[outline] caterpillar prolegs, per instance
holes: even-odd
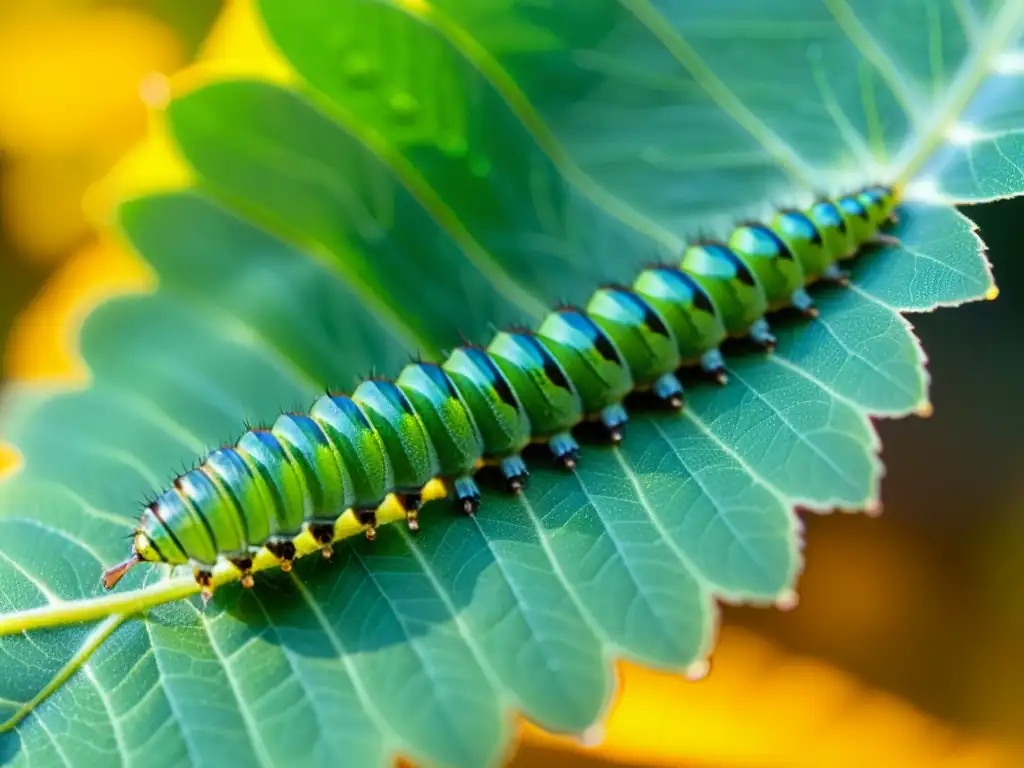
[[[597,422],[613,443],[621,440],[628,416],[622,402],[631,392],[646,391],[669,408],[681,408],[683,391],[675,371],[693,365],[725,384],[724,362],[718,346],[728,337],[747,337],[768,350],[776,343],[764,314],[787,306],[816,316],[806,285],[821,279],[846,282],[840,262],[857,254],[863,245],[888,238],[879,230],[894,218],[899,195],[892,187],[876,186],[834,199],[821,199],[805,210],[780,209],[770,223],[740,223],[726,242],[704,240],[687,247],[679,264],[644,268],[631,286],[604,285],[583,308],[559,306],[534,331],[519,328],[499,332],[486,349],[472,344],[454,349],[442,364],[417,361],[406,366],[395,381],[375,378],[363,381],[351,396],[329,393],[317,400],[308,413],[285,413],[268,429],[250,429],[232,446],[213,450],[199,467],[180,476],[142,512],[128,559],[104,572],[103,585],[110,590],[132,566],[145,561],[191,566],[208,597],[214,567],[226,559],[240,571],[243,586],[252,587],[252,559],[265,549],[288,571],[300,536],[309,534],[328,558],[342,514],[351,509],[369,538],[376,536],[376,512],[391,493],[403,504],[410,529],[416,530],[423,489],[441,483],[462,513],[474,514],[481,500],[474,474],[484,465],[496,466],[510,492],[522,490],[529,472],[520,454],[530,442],[546,443],[558,466],[574,470],[580,448],[571,431],[583,421]]]

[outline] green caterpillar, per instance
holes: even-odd
[[[455,349],[442,364],[415,361],[394,380],[365,380],[352,395],[328,394],[316,401],[308,414],[285,413],[268,429],[249,429],[234,446],[213,450],[201,466],[181,476],[144,510],[133,538],[131,556],[103,573],[103,585],[110,590],[132,566],[145,561],[191,566],[207,597],[211,592],[213,568],[225,559],[240,571],[243,586],[252,587],[253,558],[267,551],[285,571],[291,568],[300,536],[309,536],[328,558],[344,512],[351,510],[369,538],[375,537],[378,509],[392,496],[402,504],[410,529],[418,529],[417,513],[425,490],[438,487],[467,515],[476,512],[481,496],[473,475],[484,465],[497,466],[510,492],[523,489],[528,473],[520,452],[531,442],[546,442],[557,464],[570,471],[577,465],[579,446],[571,431],[583,420],[598,422],[612,442],[621,441],[628,416],[622,402],[630,392],[646,391],[670,408],[681,408],[683,389],[674,372],[692,364],[725,383],[724,362],[718,347],[728,337],[747,337],[769,350],[775,343],[764,314],[788,305],[810,316],[817,315],[805,286],[819,279],[846,281],[838,263],[855,255],[867,243],[886,239],[879,229],[894,218],[899,193],[891,187],[875,186],[840,198],[820,200],[805,210],[780,209],[769,225],[747,222],[736,227],[727,242],[703,241],[689,246],[678,266],[658,265],[643,270],[631,286],[609,285],[598,289],[584,309],[562,306],[549,313],[536,332],[514,328],[497,334],[486,349],[471,344]]]

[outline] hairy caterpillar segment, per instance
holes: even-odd
[[[442,364],[417,361],[405,367],[395,381],[373,378],[362,382],[351,396],[330,393],[315,401],[308,414],[283,413],[270,429],[249,429],[234,446],[213,450],[202,465],[180,477],[142,512],[129,559],[104,572],[103,585],[111,589],[131,566],[144,561],[193,566],[206,595],[211,591],[213,567],[227,559],[241,572],[243,586],[252,586],[252,560],[266,551],[289,570],[301,535],[308,534],[328,558],[344,512],[351,509],[370,539],[375,535],[377,511],[393,493],[403,505],[409,527],[415,531],[422,494],[439,481],[461,512],[474,514],[481,500],[473,474],[484,464],[496,465],[512,493],[523,488],[529,471],[519,453],[531,442],[546,442],[557,464],[570,471],[577,465],[579,446],[571,431],[584,419],[600,423],[611,441],[621,441],[628,416],[622,402],[633,391],[648,391],[672,409],[681,407],[683,390],[675,371],[695,365],[725,384],[724,364],[719,347],[727,336],[745,336],[769,350],[775,343],[764,314],[786,306],[816,316],[806,285],[820,279],[846,281],[838,262],[854,256],[865,243],[887,239],[878,229],[894,217],[898,194],[889,187],[873,187],[832,200],[819,200],[804,211],[780,209],[768,225],[754,222],[737,225],[727,242],[703,241],[687,247],[678,266],[658,265],[643,269],[631,287],[607,284],[596,291],[584,309],[561,305],[546,317],[536,332],[516,328],[499,332],[485,349],[471,344],[453,350]]]

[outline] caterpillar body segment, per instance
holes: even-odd
[[[764,317],[768,309],[768,299],[764,288],[752,267],[725,243],[713,241],[705,241],[691,246],[684,252],[681,269],[693,276],[720,312],[725,329],[730,336],[739,337],[748,336],[757,343],[770,348],[776,342],[768,330]]]
[[[727,334],[721,313],[710,297],[693,276],[675,267],[659,265],[642,271],[633,283],[633,289],[658,314],[674,336],[682,365],[687,366],[699,364],[709,373],[717,375],[724,367],[724,361],[718,351]]]
[[[681,358],[678,344],[662,315],[636,292],[626,286],[608,285],[595,292],[585,311],[608,335],[622,352],[625,361],[630,370],[636,391],[651,391],[662,401],[676,407],[682,405],[682,386],[674,372],[681,366]]]
[[[328,394],[315,402],[310,411],[310,416],[321,428],[348,472],[354,496],[351,507],[358,512],[372,512],[380,506],[391,489],[395,487],[393,465],[387,454],[383,438],[372,426],[368,417],[352,398],[344,395]]]
[[[548,443],[557,462],[569,469],[574,468],[580,447],[570,432],[582,419],[582,402],[576,387],[569,378],[565,370],[538,337],[529,330],[499,331],[486,350],[520,398],[530,424],[533,441]]]
[[[467,404],[483,438],[484,448],[482,459],[484,463],[498,465],[508,489],[514,492],[524,487],[528,474],[526,466],[519,454],[531,441],[531,424],[521,400],[496,364],[482,347],[466,346],[453,351],[442,366]]]
[[[614,442],[621,441],[623,434],[622,430],[628,418],[622,402],[635,387],[632,373],[621,351],[609,335],[582,309],[564,306],[549,314],[538,329],[537,335],[566,372],[567,376],[575,385],[580,398],[584,419],[600,421],[609,438]]]
[[[328,392],[305,413],[282,413],[270,428],[249,429],[234,445],[212,450],[201,466],[182,475],[142,511],[129,558],[103,573],[103,586],[110,589],[140,561],[192,566],[206,596],[212,591],[213,568],[228,561],[240,572],[243,586],[253,586],[253,562],[271,560],[287,571],[296,555],[319,549],[328,558],[349,511],[372,539],[379,514],[392,498],[400,503],[410,529],[418,529],[417,511],[423,499],[446,495],[467,515],[477,511],[481,494],[473,475],[485,464],[497,467],[510,493],[523,489],[529,472],[520,454],[531,442],[545,443],[559,466],[572,471],[580,457],[573,429],[584,420],[599,423],[611,442],[622,440],[628,417],[623,401],[632,392],[647,391],[672,409],[683,405],[683,388],[676,374],[681,367],[694,366],[725,383],[724,362],[719,347],[727,337],[747,337],[768,349],[776,343],[764,314],[787,306],[814,317],[815,311],[805,287],[818,280],[846,281],[841,262],[857,254],[865,244],[891,239],[878,230],[895,219],[898,192],[876,185],[835,199],[819,200],[804,210],[780,209],[768,224],[749,222],[738,225],[726,242],[703,240],[686,248],[679,263],[645,267],[631,285],[604,285],[595,292],[585,307],[558,306],[535,331],[514,328],[497,333],[486,348],[470,344],[454,349],[441,364],[417,361],[406,366],[396,380],[365,379],[350,396]],[[388,507],[387,520],[402,515]]]
[[[396,381],[397,385],[407,396],[414,409],[420,416],[437,455],[440,477],[450,478],[458,504],[466,514],[472,514],[479,506],[480,492],[472,476],[479,466],[484,452],[484,440],[467,404],[449,376],[437,364],[420,362],[406,367]],[[419,527],[415,519],[415,509],[409,509],[411,526],[414,530]]]
[[[739,226],[734,230],[729,240],[729,246],[757,277],[765,294],[768,312],[789,306],[805,312],[810,308],[811,300],[805,289],[805,275],[801,264],[786,243],[768,226],[758,223],[747,223]]]

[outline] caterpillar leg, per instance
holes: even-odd
[[[286,540],[276,540],[268,542],[265,546],[267,550],[279,560],[279,566],[283,572],[287,572],[291,571],[296,552],[294,543],[290,539]]]
[[[619,403],[605,407],[600,413],[600,421],[604,428],[608,438],[613,443],[619,443],[623,438],[623,431],[625,426],[628,421],[628,415],[625,408]]]
[[[472,515],[476,513],[479,508],[481,497],[479,488],[474,479],[470,476],[464,476],[455,479],[452,484],[456,507],[462,512],[467,515]]]
[[[333,543],[335,532],[335,526],[334,522],[309,522],[307,529],[312,537],[320,547],[321,554],[326,559],[331,559],[334,553],[333,548]]]
[[[234,567],[240,571],[241,575],[241,585],[247,589],[254,587],[254,580],[252,572],[252,560],[248,557],[242,557],[238,558],[231,558],[230,561]]]
[[[725,385],[728,381],[728,377],[725,371],[725,361],[720,349],[716,347],[705,352],[701,357],[700,364],[702,371],[714,379],[720,385]]]
[[[360,524],[367,526],[366,533],[366,538],[372,542],[376,537],[377,523],[376,508],[353,509],[355,517]],[[407,518],[410,507],[405,502],[404,496],[398,496],[399,501],[407,511]],[[418,504],[415,509],[418,511]],[[418,521],[415,526],[418,527]]]
[[[804,287],[802,287],[793,292],[791,299],[791,305],[798,311],[808,317],[815,318],[819,316],[818,310],[813,305],[813,300]]]
[[[900,239],[892,235],[880,232],[876,232],[869,242],[875,245],[883,246],[902,247],[903,245]]]
[[[516,493],[525,488],[529,472],[525,462],[520,455],[506,457],[501,460],[499,468],[505,480],[506,487],[509,492]]]
[[[573,436],[568,432],[564,432],[553,435],[548,441],[548,445],[554,457],[556,464],[566,470],[570,471],[576,468],[578,460],[580,446]]]
[[[204,568],[194,568],[194,575],[197,583],[201,588],[201,593],[204,603],[208,603],[212,597],[214,591],[212,582],[213,576],[212,571]]]
[[[670,408],[678,410],[683,407],[683,387],[677,377],[672,373],[666,373],[653,382],[651,389],[655,396]]]
[[[407,527],[412,532],[417,532],[419,528],[418,514],[424,502],[423,494],[422,490],[411,492],[397,493],[396,497],[399,503],[405,511]],[[372,526],[367,529],[367,537],[372,540],[376,535],[376,518],[374,514],[374,522]],[[427,500],[438,497],[435,495],[431,495]]]
[[[849,284],[851,273],[847,270],[842,269],[837,263],[833,263],[822,272],[821,279],[826,281],[833,282],[845,287]]]
[[[774,350],[777,343],[777,339],[771,331],[768,323],[764,317],[760,318],[751,325],[748,333],[751,340],[768,351]]]

